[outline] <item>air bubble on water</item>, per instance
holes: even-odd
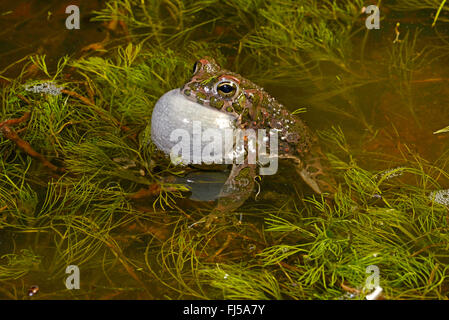
[[[437,203],[445,205],[449,205],[449,189],[442,189],[444,190],[439,190],[431,192],[429,195],[429,199],[432,200]]]
[[[379,179],[384,178],[384,180],[388,180],[398,176],[401,176],[403,173],[404,167],[400,166],[395,168],[386,170],[375,175],[375,178]]]

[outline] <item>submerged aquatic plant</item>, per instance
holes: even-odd
[[[6,263],[0,265],[0,281],[12,279],[18,279],[26,275],[30,271],[39,266],[41,261],[41,257],[34,255],[32,251],[23,248],[19,254],[6,254],[0,258]]]

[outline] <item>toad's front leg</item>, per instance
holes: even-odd
[[[221,191],[216,205],[209,215],[197,222],[205,222],[205,227],[209,228],[211,224],[219,218],[223,217],[227,214],[239,208],[250,196],[254,188],[254,179],[256,175],[256,165],[248,164],[234,164],[230,174]]]

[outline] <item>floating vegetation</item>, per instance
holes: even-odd
[[[431,134],[447,132],[447,59],[449,38],[438,29],[447,23],[447,6],[440,1],[396,1],[394,5],[381,4],[381,30],[365,29],[364,1],[218,1],[158,1],[112,0],[94,14],[93,20],[103,23],[110,37],[94,50],[52,60],[47,53],[18,59],[16,64],[24,67],[14,80],[1,74],[0,118],[0,298],[66,299],[70,298],[113,299],[447,299],[449,294],[448,171],[448,143],[444,135]],[[180,182],[196,175],[198,168],[173,166],[151,143],[151,114],[155,103],[163,93],[181,86],[189,78],[194,60],[203,56],[212,56],[222,65],[259,84],[316,130],[330,163],[330,173],[339,182],[333,201],[312,195],[293,172],[287,160],[281,162],[277,176],[263,178],[253,196],[235,212],[205,229],[200,221],[214,208],[211,201],[200,202],[189,199],[189,189]],[[438,23],[431,28],[432,16],[426,15],[423,23],[410,25],[403,16],[411,10],[439,10]],[[65,290],[68,265],[79,266],[82,282],[79,290]],[[378,266],[381,293],[364,291],[372,265]],[[401,40],[393,43],[397,30]]]
[[[59,87],[55,84],[51,82],[46,82],[38,84],[31,86],[32,85],[27,85],[25,86],[25,90],[30,92],[37,93],[42,93],[52,95],[60,95],[63,88]]]

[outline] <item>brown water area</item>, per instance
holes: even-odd
[[[50,66],[56,63],[59,58],[65,55],[73,56],[80,53],[82,49],[90,44],[103,41],[107,34],[101,23],[90,22],[91,12],[100,9],[105,1],[84,1],[80,0],[66,1],[18,0],[20,1],[0,1],[0,71],[26,56],[36,54],[44,54],[48,56],[48,62]],[[78,5],[80,9],[80,29],[74,30],[68,30],[65,26],[65,22],[68,16],[65,12],[68,5]],[[21,64],[9,68],[3,75],[8,76],[14,76],[18,74]]]

